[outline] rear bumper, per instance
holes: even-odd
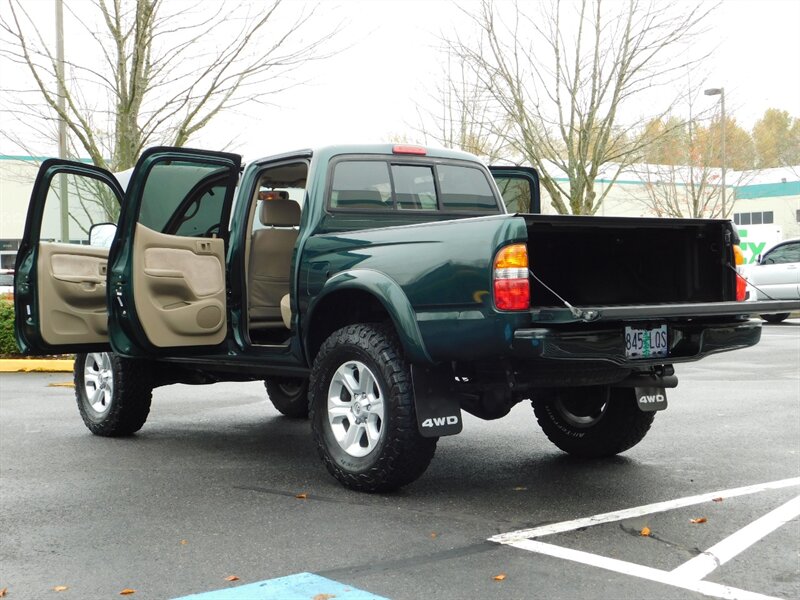
[[[724,302],[681,304],[660,304],[613,306],[583,306],[570,309],[563,307],[553,307],[535,308],[530,311],[533,323],[546,324],[588,322],[602,322],[626,320],[646,320],[693,319],[724,316],[735,317],[745,317],[751,315],[784,313],[800,310],[800,299],[772,301]]]
[[[599,323],[590,328],[586,323],[578,329],[573,326],[562,326],[519,329],[514,332],[513,342],[514,356],[523,359],[540,359],[577,363],[581,362],[602,363],[633,369],[655,365],[695,361],[708,355],[753,346],[759,342],[761,334],[761,321],[754,319],[720,323],[697,322],[696,320],[668,321],[663,314],[653,320],[668,323],[669,356],[650,359],[630,359],[625,356],[624,323],[609,324]]]

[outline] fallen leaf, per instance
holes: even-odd
[[[230,575],[226,577],[225,576],[225,580],[231,582],[240,580],[240,578],[238,576],[234,575]]]
[[[436,539],[438,536],[439,535],[435,532],[431,532],[430,534],[430,538],[432,539]]]
[[[518,486],[513,488],[514,491],[526,491],[527,489],[527,487],[523,486]]]
[[[135,590],[128,588],[126,588],[119,592],[119,595],[131,595],[136,593]]]
[[[313,600],[329,600],[336,597],[334,594],[321,593],[321,594],[314,595]]]
[[[307,499],[308,497],[307,493],[300,493],[296,495],[295,498],[300,499]]]
[[[182,540],[180,540],[180,545],[187,545],[188,543],[188,541],[184,539]]]
[[[651,535],[651,531],[650,528],[645,526],[645,527],[641,529],[639,533],[641,537],[642,536],[647,537]]]
[[[493,580],[498,581],[502,581],[506,578],[506,574],[505,573],[501,573],[499,574],[494,576],[493,579]]]
[[[699,517],[701,518],[696,518],[690,519],[690,523],[695,524],[699,524],[708,522],[706,517]]]
[[[711,500],[714,502],[722,502],[724,499],[722,497],[718,497]]]
[[[68,586],[58,585],[60,586],[55,586],[53,589],[53,591],[58,592],[63,592],[68,590],[69,589]]]
[[[7,595],[8,589],[9,588],[5,587],[1,589],[0,590],[0,598],[5,598]]]

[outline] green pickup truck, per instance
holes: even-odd
[[[16,339],[26,354],[76,353],[75,380],[78,408],[89,431],[102,436],[131,435],[145,425],[154,386],[264,380],[269,398],[284,416],[310,419],[315,443],[326,467],[344,486],[363,491],[389,491],[416,480],[430,464],[439,437],[462,431],[462,409],[484,420],[504,417],[517,402],[531,399],[537,420],[549,439],[564,451],[589,458],[625,452],[645,436],[657,411],[666,407],[666,389],[677,385],[673,364],[758,343],[761,323],[747,314],[787,312],[797,303],[743,302],[744,282],[736,275],[736,233],[729,221],[541,216],[536,171],[520,167],[486,168],[472,154],[402,145],[338,146],[293,152],[254,161],[242,169],[239,155],[181,148],[155,147],[144,152],[124,188],[113,174],[87,164],[51,159],[43,163],[34,187],[16,265]],[[506,206],[524,206],[530,214],[508,214]]]

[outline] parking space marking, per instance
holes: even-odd
[[[691,506],[719,498],[731,498],[771,490],[800,486],[800,477],[796,477],[767,483],[724,490],[607,513],[493,536],[490,541],[524,550],[584,564],[696,592],[713,597],[735,600],[768,599],[773,597],[703,580],[710,573],[777,529],[800,515],[800,495],[794,498],[751,523],[675,569],[667,571],[591,553],[542,542],[534,539],[545,536]]]
[[[541,537],[548,535],[567,532],[586,527],[623,520],[694,505],[711,501],[718,497],[729,498],[757,493],[763,491],[800,486],[800,477],[796,477],[777,481],[713,492],[621,510],[534,528],[514,531],[493,536],[488,540],[501,544],[510,544],[517,541]]]
[[[798,496],[748,525],[672,571],[672,574],[689,579],[701,580],[718,567],[724,564],[767,535],[786,523],[800,516],[800,496]]]
[[[249,584],[181,597],[173,600],[309,600],[315,598],[337,598],[337,600],[388,600],[387,598],[311,573],[304,572],[292,575]]]
[[[692,580],[681,578],[668,571],[653,568],[638,564],[562,547],[533,540],[522,540],[509,544],[510,546],[533,552],[601,568],[623,574],[649,580],[700,593],[704,595],[730,600],[780,600],[774,597],[735,588],[712,582]]]

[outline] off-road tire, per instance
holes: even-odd
[[[563,451],[578,457],[593,458],[612,456],[628,450],[641,441],[649,430],[655,416],[655,412],[643,412],[638,408],[634,390],[630,388],[609,388],[605,386],[594,386],[554,390],[533,402],[534,412],[540,426],[550,441]]]
[[[141,429],[148,417],[152,396],[152,385],[146,364],[140,361],[120,357],[112,353],[108,353],[113,381],[113,391],[107,407],[100,411],[94,409],[86,391],[85,374],[88,354],[77,354],[74,365],[74,379],[76,399],[79,411],[86,426],[93,434],[106,437],[115,437],[131,435]]]
[[[761,315],[761,318],[767,322],[772,324],[776,324],[782,322],[790,316],[790,313],[780,313],[776,314],[769,314]]]
[[[284,416],[295,419],[308,419],[309,410],[308,393],[309,383],[307,379],[281,378],[268,378],[264,382],[269,399],[277,410]]]
[[[329,472],[347,488],[367,492],[385,492],[395,490],[418,479],[425,471],[433,458],[438,438],[423,438],[418,430],[409,365],[403,356],[401,347],[393,331],[386,326],[374,324],[356,324],[337,330],[324,343],[315,359],[310,378],[309,411],[314,439],[320,456]],[[328,398],[333,377],[337,370],[352,361],[358,361],[370,370],[380,388],[385,408],[380,437],[374,448],[366,456],[356,457],[345,451],[336,440],[328,416]]]

